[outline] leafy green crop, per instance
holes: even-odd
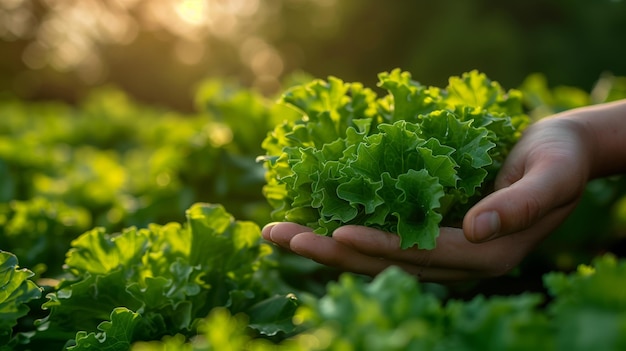
[[[270,208],[261,191],[264,181],[264,168],[254,160],[262,152],[261,141],[276,123],[275,116],[282,118],[295,112],[243,87],[216,81],[197,90],[198,112],[182,113],[140,103],[117,88],[101,88],[92,90],[77,104],[0,98],[0,248],[15,254],[23,266],[46,278],[58,278],[70,241],[87,230],[97,226],[114,233],[130,226],[144,227],[151,223],[183,222],[183,212],[195,202],[221,203],[237,218],[267,223]],[[248,128],[252,124],[259,128]]]
[[[555,341],[559,350],[621,350],[626,349],[626,289],[623,283],[626,276],[626,263],[624,259],[619,260],[611,254],[595,258],[591,265],[580,265],[575,273],[569,275],[559,272],[552,272],[544,275],[544,283],[548,288],[550,293],[555,299],[548,309],[549,313],[554,316],[554,323],[559,326],[560,333]]]
[[[13,334],[13,328],[18,324],[18,320],[28,314],[30,310],[27,303],[33,300],[38,299],[41,295],[41,290],[34,282],[30,280],[34,273],[24,268],[19,268],[17,257],[10,253],[4,251],[0,251],[0,350],[9,350],[19,342],[19,337]]]
[[[307,294],[301,297],[302,304],[294,315],[294,322],[305,328],[301,332],[275,345],[268,344],[267,340],[255,339],[246,331],[247,317],[242,314],[233,314],[225,309],[216,309],[198,324],[198,336],[188,341],[181,335],[164,337],[161,341],[141,342],[133,344],[132,351],[194,350],[205,351],[222,349],[235,350],[319,351],[372,350],[468,351],[477,350],[485,351],[514,350],[518,351],[623,350],[626,345],[626,290],[621,287],[626,275],[626,261],[606,255],[597,258],[591,265],[583,265],[572,274],[552,273],[544,277],[545,285],[550,292],[550,299],[539,293],[526,293],[508,296],[476,296],[468,300],[450,299],[446,301],[410,275],[395,266],[389,268],[370,281],[349,273],[342,274],[338,281],[329,283],[326,294],[320,298]]]
[[[275,351],[282,350],[305,351],[305,349],[294,349],[290,348],[286,349],[284,345],[279,346],[271,342],[264,339],[254,338],[250,335],[248,328],[249,324],[249,319],[246,315],[241,313],[234,315],[228,310],[224,308],[215,308],[208,316],[200,321],[197,328],[198,334],[190,341],[180,334],[164,337],[161,341],[140,342],[134,343],[130,351],[165,351],[169,350],[192,351],[215,351],[230,350],[237,351],[241,350],[250,351]]]
[[[343,275],[338,282],[329,284],[328,293],[319,300],[303,299],[304,304],[297,312],[294,319],[312,328],[299,336],[308,335],[317,339],[321,347],[310,347],[309,350],[442,350],[547,350],[543,346],[550,344],[551,328],[546,317],[537,309],[542,297],[536,294],[526,294],[508,297],[493,297],[488,299],[481,295],[469,301],[451,300],[445,305],[440,298],[429,292],[412,276],[395,267],[390,267],[368,284],[353,275]]]
[[[295,320],[310,328],[296,337],[301,341],[312,338],[315,342],[309,342],[307,350],[517,350],[623,350],[626,346],[626,291],[622,284],[626,276],[626,261],[617,259],[610,254],[598,258],[590,265],[583,265],[573,274],[553,273],[544,276],[545,286],[550,290],[551,299],[547,301],[540,293],[524,293],[519,295],[486,297],[479,295],[469,300],[451,300],[444,302],[426,289],[412,276],[395,267],[387,269],[370,282],[365,283],[357,277],[345,274],[335,283],[329,284],[327,294],[319,299],[302,298],[303,304],[296,313]]]
[[[452,78],[445,89],[421,86],[405,72],[381,73],[379,86],[389,93],[381,96],[357,83],[345,83],[337,79],[305,81],[287,91],[279,105],[253,92],[216,82],[203,86],[197,97],[200,115],[181,115],[134,104],[120,92],[104,91],[80,106],[0,100],[0,351],[45,350],[290,350],[294,351],[331,350],[626,350],[626,293],[621,284],[626,278],[626,262],[607,255],[571,274],[554,272],[545,276],[544,284],[550,294],[529,293],[507,296],[485,296],[462,293],[462,299],[453,299],[393,267],[372,279],[346,273],[336,280],[310,261],[273,249],[261,241],[257,223],[266,223],[268,207],[260,191],[267,175],[266,194],[277,219],[299,219],[328,235],[336,225],[367,220],[373,226],[402,232],[404,246],[417,239],[432,244],[437,224],[454,224],[471,204],[489,191],[493,176],[528,121],[520,105],[519,91],[505,91],[476,71]],[[599,252],[608,238],[596,233],[624,231],[609,218],[625,218],[624,183],[619,188],[591,186],[596,195],[558,236],[551,235],[552,246],[541,245],[547,259],[564,262],[563,271]],[[532,116],[623,96],[625,79],[613,88],[586,100],[564,88],[553,94],[537,82],[525,84],[524,99]],[[421,227],[434,233],[410,237]],[[266,154],[264,165],[253,161],[264,150]],[[530,256],[547,272],[546,260]],[[592,213],[602,220],[582,223]],[[515,280],[525,283],[523,266]],[[584,257],[562,255],[584,251]],[[287,120],[266,136],[279,120]]]
[[[451,225],[456,224],[470,205],[489,192],[494,178],[504,159],[528,123],[528,118],[523,112],[521,94],[515,90],[505,91],[498,85],[476,70],[450,79],[446,89],[425,86],[411,79],[410,73],[397,70],[379,75],[379,86],[389,93],[379,98],[375,92],[359,83],[346,83],[334,77],[291,88],[282,97],[281,102],[298,110],[303,115],[300,120],[286,122],[276,127],[263,142],[267,184],[264,188],[264,194],[274,209],[273,220],[286,220],[310,226],[318,233],[330,235],[334,229],[343,224],[356,224],[374,227],[399,234],[403,249],[417,244],[422,249],[434,249],[440,224]]]
[[[198,320],[208,315],[213,308],[226,308],[233,313],[246,312],[250,317],[250,324],[258,334],[270,336],[293,329],[290,319],[296,306],[295,300],[271,293],[264,288],[257,273],[265,264],[266,257],[271,251],[270,247],[259,242],[260,235],[258,226],[252,222],[236,221],[221,206],[197,203],[188,210],[186,226],[175,222],[164,225],[153,224],[143,229],[130,227],[115,235],[109,235],[101,228],[95,228],[74,240],[66,260],[66,269],[69,276],[56,287],[42,307],[51,312],[41,322],[37,338],[44,340],[61,340],[68,350],[127,350],[134,341],[160,339],[164,336],[178,334],[189,336],[194,334]]]

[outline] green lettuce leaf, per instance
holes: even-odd
[[[110,349],[139,340],[158,340],[167,335],[181,334],[190,337],[196,333],[196,324],[214,308],[223,307],[234,313],[251,311],[257,332],[275,334],[293,329],[286,321],[294,313],[287,308],[276,310],[260,308],[266,299],[276,299],[275,293],[266,290],[258,272],[269,263],[270,246],[261,242],[259,226],[252,222],[235,220],[221,205],[198,203],[187,209],[187,222],[183,224],[173,222],[165,225],[153,224],[141,229],[130,227],[112,235],[99,228],[87,232],[73,241],[66,260],[67,278],[61,282],[55,291],[47,295],[48,300],[42,307],[50,311],[47,317],[39,321],[41,338],[66,339],[78,349],[88,348],[98,341],[105,350],[110,342]]]
[[[191,339],[179,334],[167,336],[160,340],[142,341],[135,342],[129,350],[134,351],[165,351],[169,350],[192,351],[211,351],[234,350],[261,351],[305,351],[310,348],[294,344],[290,341],[280,344],[275,344],[265,339],[255,338],[249,333],[249,327],[255,323],[242,313],[234,314],[226,308],[218,307],[211,311],[209,315],[198,321],[198,335]]]
[[[437,88],[428,88],[411,79],[410,73],[396,69],[390,72],[384,72],[379,74],[379,82],[378,86],[387,90],[393,98],[393,115],[392,120],[408,120],[414,122],[418,121],[421,115],[427,114],[440,108],[441,96],[439,96]]]
[[[18,324],[18,320],[28,314],[30,310],[27,303],[41,297],[42,289],[29,279],[34,276],[33,272],[27,269],[19,267],[18,260],[16,256],[11,253],[0,250],[0,349],[2,349],[2,345],[11,345],[17,342],[16,337],[13,332],[13,328]]]
[[[626,262],[610,254],[596,258],[591,265],[580,265],[576,272],[569,275],[561,272],[553,272],[544,276],[544,284],[555,301],[548,309],[548,313],[552,316],[560,331],[557,340],[557,348],[565,350],[587,350],[591,349],[614,350],[620,350],[626,348],[626,289],[622,286],[626,275]]]
[[[319,344],[310,345],[305,349],[320,350],[434,350],[444,337],[445,314],[439,299],[434,295],[424,292],[415,278],[403,272],[398,267],[391,267],[380,274],[371,282],[367,283],[355,275],[343,274],[338,281],[329,283],[326,294],[319,299],[305,298],[302,305],[297,311],[294,319],[309,329],[296,337],[296,342],[304,343],[311,338],[320,340]]]
[[[622,286],[626,275],[626,262],[611,255],[605,255],[596,259],[591,265],[583,265],[574,273],[553,272],[544,276],[544,283],[551,297],[547,299],[542,294],[529,292],[508,296],[488,296],[478,295],[469,300],[441,299],[428,289],[429,284],[422,284],[411,275],[396,267],[390,267],[368,282],[358,275],[343,273],[336,282],[328,283],[326,295],[318,299],[305,295],[294,319],[308,328],[294,339],[302,345],[312,338],[320,342],[312,350],[344,350],[346,345],[359,350],[517,350],[623,350],[625,345],[626,291]]]
[[[396,70],[379,74],[379,86],[387,90],[387,95],[379,97],[359,83],[346,83],[332,76],[326,81],[318,80],[288,89],[280,101],[303,114],[300,120],[286,122],[276,127],[263,142],[267,184],[263,191],[273,209],[272,218],[278,221],[291,221],[312,227],[316,233],[331,235],[335,228],[347,224],[366,225],[399,234],[402,248],[416,246],[426,249],[434,248],[440,225],[454,225],[469,207],[492,189],[493,181],[504,159],[519,137],[528,119],[522,112],[520,95],[514,90],[506,92],[495,82],[490,81],[484,74],[474,71],[452,78],[447,88],[427,87],[411,79],[410,73]]]
[[[123,307],[115,308],[111,313],[109,321],[105,321],[97,326],[98,332],[93,332],[89,333],[81,331],[76,334],[75,345],[69,346],[65,349],[73,351],[84,351],[96,349],[106,351],[127,351],[131,346],[135,329],[141,320],[141,316]]]

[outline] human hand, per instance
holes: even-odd
[[[463,228],[442,228],[434,250],[421,250],[416,247],[404,250],[400,249],[400,241],[397,235],[366,227],[349,225],[336,229],[331,237],[314,234],[311,229],[294,223],[268,224],[262,231],[263,237],[288,250],[323,264],[358,273],[374,275],[391,265],[396,265],[426,281],[453,281],[502,275],[516,266],[536,245],[559,225],[573,210],[578,202],[591,175],[592,153],[588,145],[593,144],[592,135],[584,125],[567,114],[561,118],[548,118],[531,125],[509,155],[495,181],[495,191],[483,199],[468,211],[463,222]]]

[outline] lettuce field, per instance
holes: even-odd
[[[525,126],[545,116],[572,108],[626,98],[626,77],[602,76],[590,92],[573,86],[551,86],[539,73],[528,76],[520,86],[506,90],[475,71],[452,78],[448,87],[420,86],[409,73],[397,70],[380,74],[381,84],[372,88],[332,77],[322,80],[299,74],[285,81],[281,96],[269,97],[225,80],[207,80],[196,89],[194,114],[139,103],[114,87],[96,89],[76,106],[58,102],[29,102],[8,98],[0,99],[0,350],[105,350],[109,351],[216,350],[626,350],[626,182],[620,177],[592,180],[576,212],[515,270],[505,277],[448,285],[425,283],[393,266],[374,278],[336,271],[283,251],[261,240],[260,228],[272,220],[291,219],[316,226],[322,235],[345,223],[359,223],[398,232],[407,245],[431,246],[441,224],[451,225],[484,193],[498,166]],[[414,130],[402,113],[447,118],[445,127],[435,122],[418,128],[459,130],[476,151],[455,159],[453,149],[445,141],[415,140],[424,170],[401,170],[392,176],[408,195],[417,186],[431,188],[430,197],[393,203],[394,198],[376,197],[377,191],[389,184],[377,169],[366,168],[351,143],[367,143],[371,156]],[[414,200],[418,208],[428,208],[417,226],[403,216]],[[344,162],[342,184],[334,174],[340,173],[338,160]],[[341,201],[359,205],[346,210]],[[307,128],[304,120],[318,123]],[[316,175],[297,178],[294,174]]]

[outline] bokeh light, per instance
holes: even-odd
[[[194,87],[202,78],[219,76],[234,78],[243,84],[257,88],[266,94],[276,94],[285,76],[297,71],[305,71],[319,77],[333,75],[374,85],[376,73],[398,67],[411,71],[425,83],[441,86],[447,77],[472,69],[482,70],[507,86],[519,84],[531,72],[545,72],[551,82],[580,86],[587,90],[604,70],[621,76],[626,69],[621,59],[626,53],[620,35],[625,29],[626,6],[623,1],[606,0],[593,2],[578,0],[565,4],[535,0],[520,5],[488,0],[466,3],[443,0],[439,2],[382,2],[370,0],[0,0],[0,43],[3,55],[0,59],[0,89],[29,98],[70,98],[98,84],[114,83],[141,99],[185,108]]]

